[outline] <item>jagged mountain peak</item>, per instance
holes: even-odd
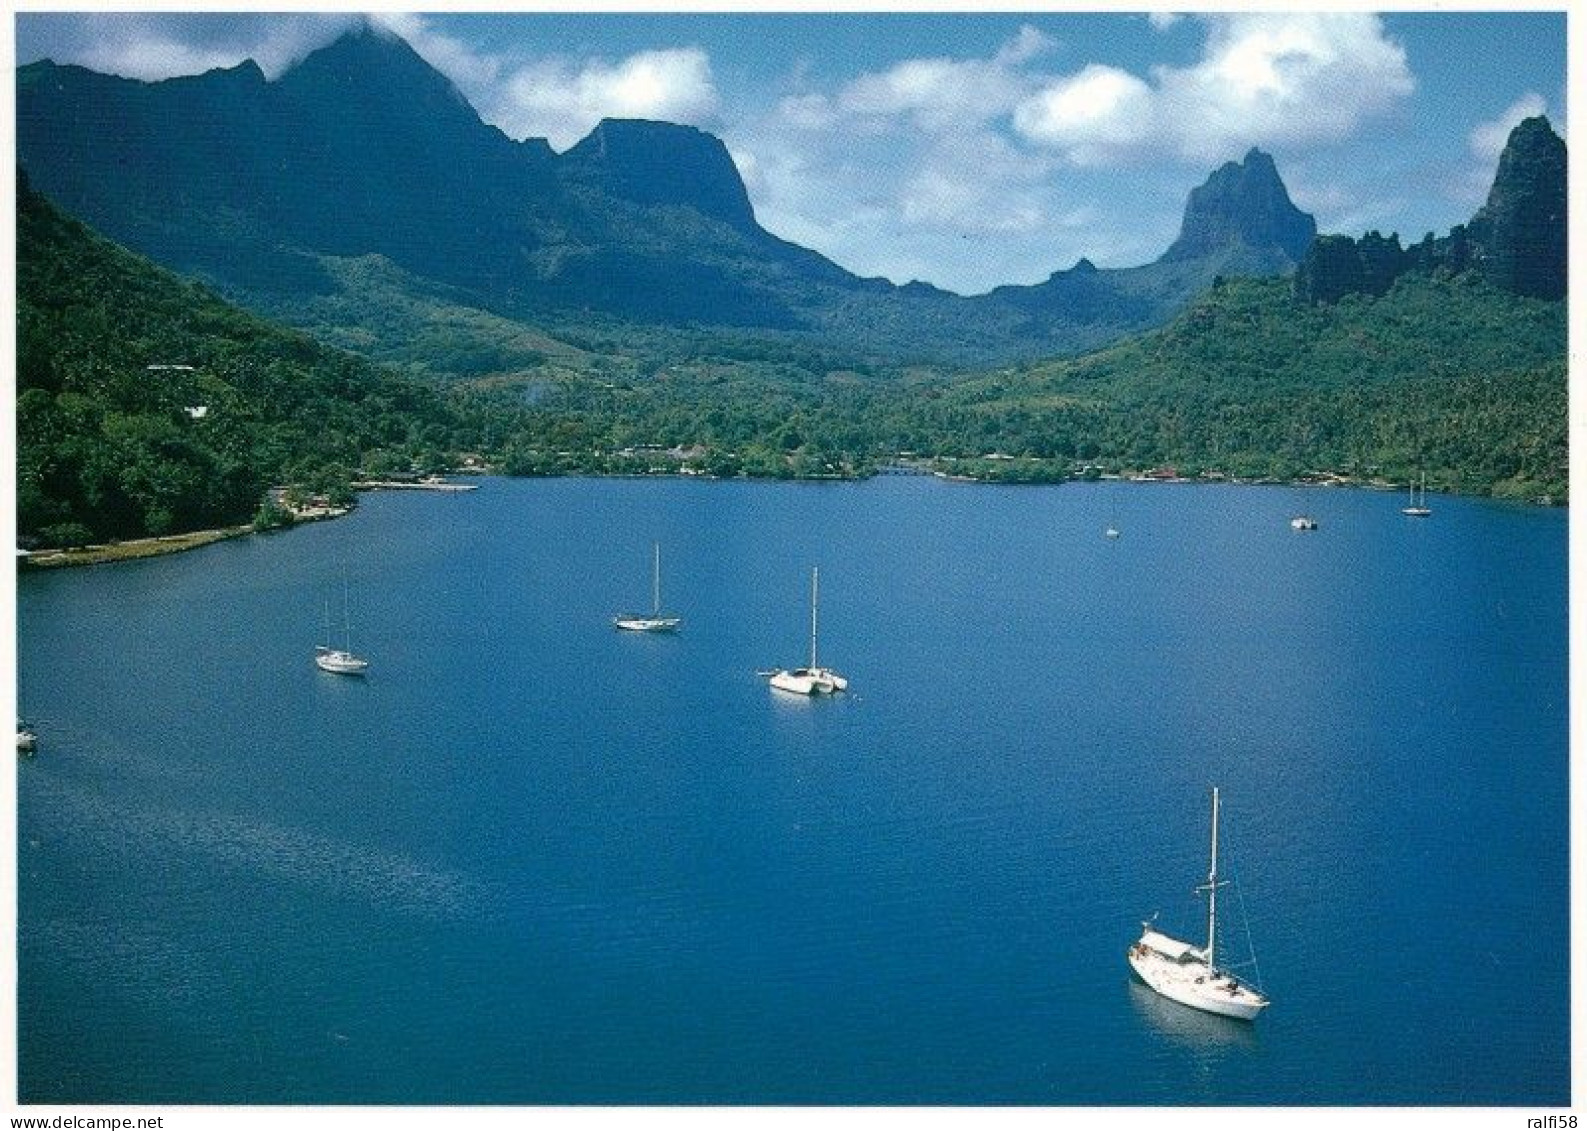
[[[466,107],[470,116],[477,116],[457,88],[401,37],[365,18],[336,40],[306,56],[276,79],[281,86],[307,88],[317,93],[353,96],[366,101],[378,97],[407,103],[421,109],[425,103],[439,99],[455,107]]]
[[[1179,236],[1161,259],[1168,263],[1204,257],[1238,246],[1261,251],[1280,251],[1292,263],[1300,262],[1316,233],[1315,219],[1294,206],[1271,155],[1253,146],[1241,162],[1227,162],[1189,194]]]
[[[1499,158],[1496,175],[1485,203],[1469,224],[1469,236],[1478,246],[1482,270],[1499,285],[1526,296],[1554,299],[1565,296],[1568,264],[1567,231],[1567,153],[1565,144],[1543,115],[1523,120],[1514,127]]]

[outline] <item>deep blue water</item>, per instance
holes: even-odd
[[[153,561],[20,577],[20,705],[44,738],[38,757],[18,764],[19,1086],[24,1102],[470,1103],[1563,1104],[1570,1101],[1566,513],[1442,497],[1431,520],[1404,519],[1399,496],[1361,491],[1117,484],[997,489],[895,477],[848,485],[493,479],[469,495],[369,495],[351,518]],[[1211,784],[1223,787],[1225,841],[1272,1009],[1252,1026],[1187,1012],[1132,982],[1123,955],[1146,915],[1197,937]],[[822,657],[852,679],[848,695],[812,703],[773,695],[755,671],[804,659],[809,567],[822,567]],[[354,643],[374,664],[364,681],[321,674],[311,663],[327,598],[338,607],[347,571]],[[673,638],[616,633],[609,616],[648,603],[651,542],[663,544],[663,600],[686,618]],[[1299,510],[1320,518],[1316,534],[1288,529]],[[1229,947],[1246,949],[1232,896]]]

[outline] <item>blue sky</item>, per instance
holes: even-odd
[[[697,125],[722,137],[736,158],[762,225],[861,274],[928,281],[965,294],[1041,279],[1083,257],[1114,268],[1149,262],[1173,241],[1187,193],[1215,168],[1257,146],[1273,154],[1294,200],[1328,232],[1397,231],[1408,242],[1466,220],[1483,201],[1506,133],[1520,118],[1542,112],[1566,134],[1566,16],[1553,12],[1135,14],[1030,10],[994,14],[902,13],[376,14],[451,79],[485,119],[514,137],[541,136],[565,150],[604,116],[655,118]],[[313,13],[76,13],[16,15],[17,63],[45,57],[148,80],[256,59],[272,78],[357,18]]]

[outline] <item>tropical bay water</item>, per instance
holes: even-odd
[[[1405,519],[1402,498],[1369,491],[1106,483],[1006,489],[887,477],[827,486],[651,480],[488,481],[468,495],[372,494],[350,518],[151,561],[19,578],[20,700],[43,745],[18,771],[19,1089],[24,1102],[211,1103],[1565,1104],[1569,1101],[1566,513],[1439,497],[1431,520]],[[1145,919],[1198,939],[1212,784],[1224,799],[1227,948],[1254,952],[1273,1006],[1253,1025],[1204,1016],[1157,998],[1130,977],[1124,954]],[[822,567],[821,657],[852,680],[847,695],[812,702],[772,693],[755,671],[805,660],[810,567]],[[353,646],[373,661],[365,680],[321,674],[311,662],[328,602],[338,611],[346,571]],[[686,619],[672,637],[617,633],[611,615],[648,607],[652,543],[662,544],[662,601]],[[1302,510],[1320,519],[1314,534],[1288,528]]]

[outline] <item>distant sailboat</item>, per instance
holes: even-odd
[[[1417,487],[1414,480],[1410,487],[1410,504],[1402,509],[1402,514],[1413,517],[1429,517],[1433,513],[1426,503],[1426,478],[1424,473],[1421,480],[1421,493],[1420,502],[1418,502]]]
[[[817,567],[812,569],[811,606],[810,662],[808,666],[791,670],[779,669],[768,673],[770,686],[777,690],[809,696],[825,694],[846,690],[849,681],[832,670],[818,666],[817,637],[819,594],[819,571]]]
[[[334,648],[330,642],[330,613],[328,599],[325,608],[325,643],[316,648],[315,663],[323,670],[334,674],[353,675],[363,675],[369,667],[369,661],[351,652],[350,629],[350,603],[346,577],[344,572],[344,647]]]
[[[681,618],[676,616],[665,616],[661,614],[659,570],[659,542],[654,546],[653,569],[653,601],[652,610],[649,615],[633,614],[623,614],[614,618],[614,625],[620,629],[647,632],[672,631],[677,629],[681,623]]]
[[[1141,937],[1128,951],[1129,964],[1143,982],[1158,993],[1174,1001],[1204,1011],[1244,1020],[1254,1019],[1270,1002],[1261,991],[1216,965],[1217,921],[1217,891],[1227,882],[1218,879],[1219,790],[1212,789],[1211,863],[1207,883],[1198,889],[1208,894],[1208,936],[1206,946],[1199,948],[1156,931],[1150,921],[1144,924]]]

